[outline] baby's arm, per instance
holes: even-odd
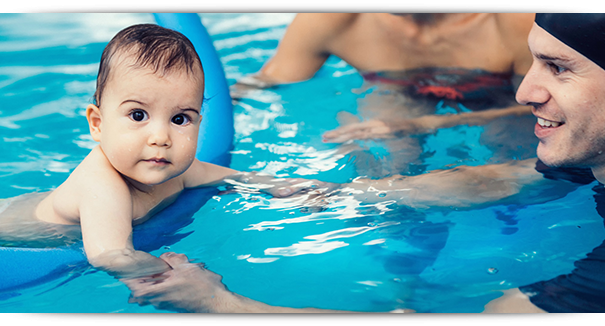
[[[123,278],[146,276],[170,270],[169,266],[162,260],[145,252],[135,250],[132,243],[132,226],[133,204],[132,196],[128,187],[123,180],[117,173],[111,174],[101,172],[81,186],[79,206],[80,218],[84,247],[89,261],[94,267],[103,270],[116,277]]]
[[[330,191],[337,187],[337,184],[308,179],[298,178],[279,178],[267,174],[255,172],[241,172],[228,168],[195,160],[192,165],[184,174],[185,188],[192,188],[204,186],[209,186],[230,185],[240,189],[244,189],[266,193],[275,197],[286,197],[302,191],[311,189],[326,192]]]

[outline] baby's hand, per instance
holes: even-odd
[[[273,187],[263,191],[275,197],[280,198],[287,197],[296,194],[308,194],[312,195],[325,194],[330,194],[341,185],[335,183],[325,182],[316,180],[297,178],[293,178],[291,179],[275,179],[275,183]]]
[[[298,178],[277,178],[268,174],[252,172],[241,172],[228,177],[224,181],[238,190],[261,192],[268,194],[274,197],[281,198],[301,193],[329,193],[340,186],[339,184],[308,179]]]

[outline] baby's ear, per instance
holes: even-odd
[[[100,142],[101,136],[101,115],[100,110],[97,106],[93,104],[89,104],[86,110],[86,116],[88,121],[90,132],[92,137],[96,142]]]

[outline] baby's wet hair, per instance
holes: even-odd
[[[107,45],[102,54],[94,97],[95,105],[100,106],[101,95],[110,77],[112,65],[112,59],[121,54],[131,55],[135,60],[133,67],[140,67],[151,68],[154,72],[163,75],[176,70],[186,70],[188,74],[194,75],[196,65],[203,72],[202,63],[191,41],[184,35],[176,31],[153,24],[138,24],[126,28],[117,33]]]

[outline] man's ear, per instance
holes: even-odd
[[[93,104],[88,104],[86,111],[86,116],[88,121],[90,132],[92,137],[96,142],[100,142],[101,138],[101,115],[100,110],[97,106]]]

